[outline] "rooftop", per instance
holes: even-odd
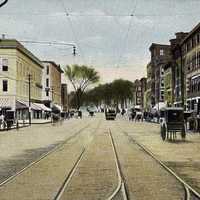
[[[64,73],[60,66],[60,65],[57,64],[53,61],[41,61],[44,63],[53,65],[60,73]]]
[[[43,65],[41,61],[27,49],[18,41],[15,39],[0,39],[0,49],[16,49],[28,57],[34,62],[40,66],[42,69],[43,67]]]
[[[188,34],[182,41],[181,43],[183,44],[187,39],[191,37],[194,33],[200,29],[200,23],[198,23]]]

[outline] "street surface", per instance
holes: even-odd
[[[189,133],[185,142],[179,139],[176,142],[162,141],[159,134],[160,129],[158,124],[142,122],[130,122],[125,118],[119,117],[114,121],[106,121],[103,114],[98,114],[94,117],[85,117],[82,119],[71,119],[53,126],[49,124],[36,125],[18,130],[14,130],[0,133],[0,200],[44,200],[48,199],[77,200],[111,199],[118,200],[126,199],[143,200],[166,200],[170,199],[177,200],[185,199],[185,189],[181,183],[141,147],[137,143],[145,146],[155,157],[163,162],[188,184],[198,192],[200,192],[200,171],[199,173],[200,161],[199,149],[200,141],[200,135]],[[199,199],[193,197],[191,193],[191,199]]]

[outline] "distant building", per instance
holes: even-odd
[[[144,77],[140,79],[141,85],[141,108],[143,108],[144,110],[145,106],[145,93],[147,89],[147,78]]]
[[[155,103],[155,105],[159,110],[159,106],[161,102],[164,102],[164,68],[165,64],[169,62],[171,58],[171,52],[170,45],[158,44],[153,43],[150,47],[149,49],[151,53],[151,71],[152,75],[151,79],[152,87],[151,91],[152,93],[152,107]]]
[[[151,110],[151,109],[155,104],[155,82],[154,77],[152,77],[153,72],[152,71],[152,66],[150,61],[147,65],[146,70],[147,68],[147,85],[145,95],[145,100],[144,104],[145,110]]]
[[[41,117],[41,112],[42,108],[33,103],[41,103],[42,99],[42,75],[43,65],[41,61],[36,57],[20,43],[16,40],[12,39],[6,39],[4,38],[0,40],[0,109],[2,112],[7,109],[11,110],[16,111],[17,117],[18,119],[27,118],[29,111],[28,103],[29,99],[29,86],[28,77],[30,74],[31,80],[31,86],[30,90],[31,94],[31,103],[32,117],[39,118]]]
[[[144,97],[146,89],[146,80],[148,79],[144,78],[139,79],[141,80],[136,79],[134,82],[133,98],[134,107],[135,106],[141,106],[139,107],[144,108]]]
[[[46,106],[50,107],[53,105],[57,106],[61,111],[61,73],[63,73],[62,69],[61,69],[59,64],[58,66],[55,62],[51,61],[43,61],[44,68],[43,73],[43,88],[44,86],[43,93],[43,101]]]
[[[68,111],[69,107],[68,106],[68,97],[67,84],[61,84],[61,103],[63,110],[64,111]]]

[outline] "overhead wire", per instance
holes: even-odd
[[[132,18],[134,17],[136,12],[137,4],[138,3],[137,0],[135,0],[134,4],[135,4],[133,9],[130,15],[130,18],[129,23],[127,29],[127,31],[123,40],[124,40],[123,45],[124,43],[123,47],[120,46],[118,59],[116,67],[117,67],[116,72],[116,77],[118,77],[119,66],[122,58],[123,56],[123,52],[124,52],[126,47],[126,43],[128,39],[129,33],[131,29],[132,22]]]
[[[60,0],[61,3],[63,7],[68,21],[71,28],[72,33],[75,41],[80,52],[80,54],[85,64],[86,62],[87,64],[86,58],[85,60],[85,56],[80,45],[80,42],[77,36],[73,27],[72,21],[69,14],[67,9],[63,0]]]

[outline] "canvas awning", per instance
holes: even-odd
[[[34,103],[31,103],[31,109],[34,110],[38,111],[42,111],[42,108],[41,108]],[[27,101],[21,100],[17,100],[18,102],[24,105],[29,108],[29,102]]]
[[[58,108],[56,109],[61,111],[62,110],[61,106],[60,106],[57,104],[53,104],[53,107]]]
[[[35,105],[39,107],[44,111],[45,111],[52,112],[50,111],[52,110],[43,104],[38,103],[34,103]]]
[[[28,106],[18,101],[16,101],[16,110],[19,109],[28,109]]]

